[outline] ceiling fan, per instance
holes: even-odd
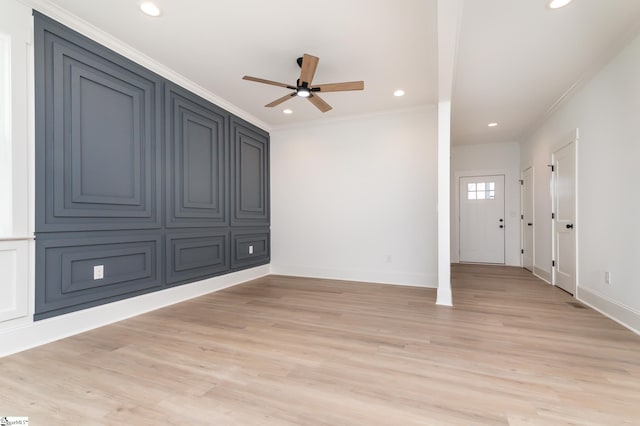
[[[330,92],[360,90],[364,90],[364,81],[359,81],[313,85],[311,84],[320,58],[306,54],[305,53],[303,57],[297,59],[297,62],[301,69],[300,77],[297,81],[295,86],[264,79],[248,76],[244,76],[242,79],[257,82],[287,88],[295,91],[275,100],[270,103],[265,105],[265,107],[274,107],[296,96],[298,96],[306,98],[323,113],[332,109],[332,107],[316,94],[320,92]]]

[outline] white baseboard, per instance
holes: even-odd
[[[284,266],[271,264],[271,270],[272,274],[288,276],[297,276],[313,278],[329,279],[386,284],[433,288],[437,288],[437,274],[416,274],[393,271],[376,271],[352,269],[343,269],[289,266]]]
[[[540,268],[536,266],[534,266],[533,270],[533,274],[537,277],[546,282],[550,284],[551,284],[552,279],[551,274],[550,272]]]
[[[270,271],[269,265],[262,266],[232,273],[139,296],[43,320],[29,323],[15,328],[0,332],[0,357],[12,354],[119,321],[160,308],[187,300],[268,275]]]
[[[577,287],[577,299],[616,322],[629,329],[635,333],[640,335],[640,312],[617,301],[613,300],[594,290],[587,289],[582,287]]]

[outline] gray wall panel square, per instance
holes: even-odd
[[[225,230],[169,231],[166,237],[166,258],[165,263],[167,278],[169,284],[204,278],[227,272],[230,268],[229,261],[229,231]]]
[[[51,234],[40,238],[37,245],[36,292],[36,320],[82,308],[99,305],[109,301],[117,300],[157,289],[162,286],[162,272],[161,267],[162,241],[161,236],[156,233],[145,231],[136,232],[100,232],[67,234],[58,238],[58,234]],[[94,279],[95,267],[103,267],[103,278]]]
[[[229,114],[207,101],[175,85],[167,83],[165,98],[165,122],[167,139],[166,160],[166,186],[167,190],[166,207],[166,227],[228,226],[227,204],[228,184],[227,172],[228,132]]]
[[[232,205],[231,224],[235,226],[269,226],[269,134],[240,119],[233,117],[231,127],[231,199]]]
[[[258,228],[250,229],[235,229],[231,232],[232,246],[231,264],[232,268],[244,268],[269,263],[270,259],[270,233],[268,229]]]
[[[36,206],[36,232],[148,228],[158,228],[160,224],[161,133],[159,129],[163,81],[154,74],[128,61],[50,20],[43,18],[36,20],[36,146],[42,151],[37,153],[36,196],[45,201]]]

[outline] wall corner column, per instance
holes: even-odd
[[[463,0],[438,0],[437,6],[438,62],[438,200],[437,204],[438,222],[438,284],[436,304],[440,305],[449,306],[453,305],[451,286],[450,221],[450,162],[452,91],[458,38],[462,13]]]

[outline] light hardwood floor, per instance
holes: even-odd
[[[605,425],[640,424],[640,337],[593,311],[572,306],[571,296],[538,280],[519,268],[464,265],[453,265],[454,308],[436,306],[434,289],[270,276],[15,355],[0,359],[0,415],[29,416],[31,425],[229,425],[319,425],[508,424],[512,425],[555,424]]]

